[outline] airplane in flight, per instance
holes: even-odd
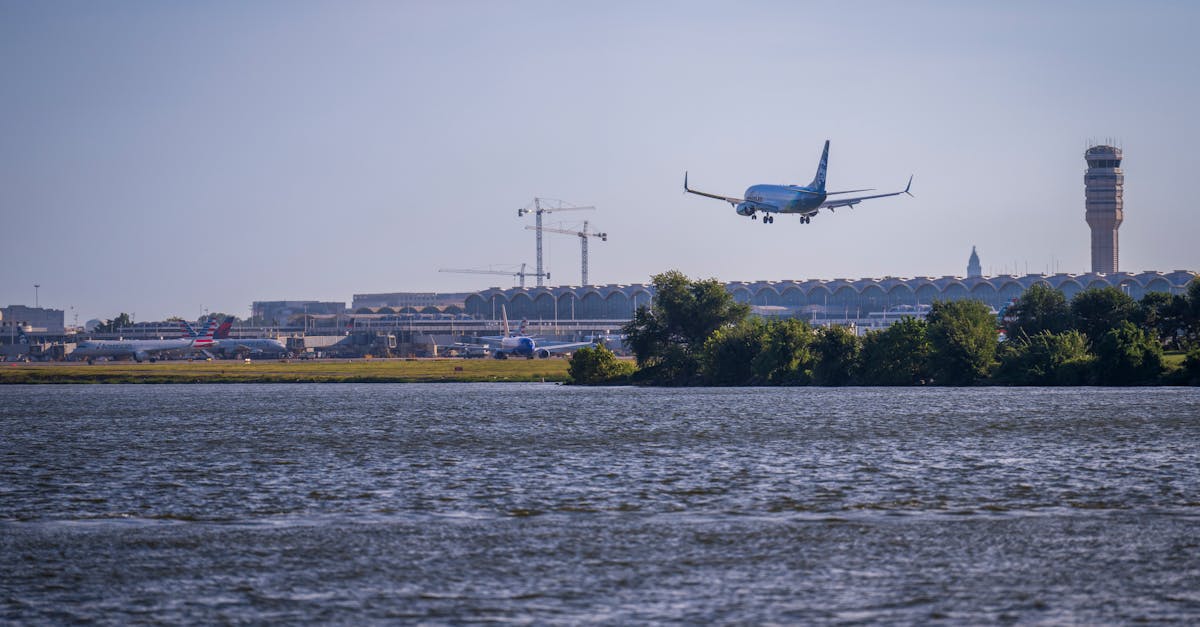
[[[115,359],[131,358],[140,363],[148,360],[153,363],[165,352],[203,351],[211,347],[214,342],[213,337],[217,324],[215,319],[210,319],[204,334],[196,335],[186,323],[179,339],[146,340],[90,340],[79,343],[72,353],[73,358],[85,358],[88,364],[93,364],[97,357],[106,357]]]
[[[235,319],[231,316],[225,319],[215,331],[213,335],[213,350],[225,357],[230,357],[240,354],[247,355],[251,354],[286,355],[288,351],[286,346],[277,339],[269,338],[230,338],[230,332]],[[190,326],[185,321],[189,332],[195,335]]]
[[[684,188],[685,192],[725,201],[733,206],[737,214],[756,219],[759,212],[764,213],[762,223],[774,223],[775,214],[799,214],[801,223],[810,223],[812,218],[822,209],[833,210],[840,207],[852,207],[865,200],[906,194],[913,196],[910,192],[912,176],[904,190],[890,193],[835,199],[828,198],[836,195],[872,191],[872,189],[864,189],[828,192],[825,186],[830,141],[826,140],[814,180],[806,186],[760,184],[749,187],[742,198],[725,196],[698,191],[689,187],[687,173],[685,172]]]
[[[501,305],[503,337],[480,337],[479,339],[488,343],[493,359],[506,359],[510,357],[524,357],[528,359],[550,357],[552,353],[573,348],[594,345],[594,341],[568,343],[539,344],[536,338],[526,335],[524,322],[519,328],[517,333],[511,333],[505,307]],[[473,346],[460,344],[459,346]]]

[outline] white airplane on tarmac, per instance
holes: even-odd
[[[287,347],[276,338],[230,338],[230,332],[234,321],[234,317],[228,317],[215,330],[212,349],[225,357],[230,357],[238,355],[264,355],[283,356],[288,353]],[[188,331],[196,338],[196,334],[185,321]]]
[[[131,358],[139,363],[146,361],[154,362],[165,352],[202,351],[213,346],[213,337],[217,324],[216,319],[210,319],[204,334],[197,336],[192,335],[189,328],[184,329],[180,338],[176,339],[150,340],[90,340],[79,343],[72,353],[73,358],[84,358],[91,365],[98,356],[116,359]]]
[[[524,357],[528,359],[550,357],[552,353],[578,347],[593,345],[594,341],[567,343],[539,344],[536,338],[526,335],[524,322],[519,328],[517,333],[511,333],[505,307],[501,305],[503,337],[479,337],[488,344],[494,359],[506,359],[510,357]],[[461,344],[457,346],[472,346]]]

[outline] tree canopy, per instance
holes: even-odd
[[[1112,287],[1087,289],[1077,294],[1071,301],[1070,308],[1075,328],[1086,334],[1089,340],[1094,343],[1108,331],[1133,318],[1137,308],[1134,300],[1119,289]]]
[[[928,332],[931,348],[930,368],[936,381],[943,384],[960,385],[969,385],[987,376],[993,364],[998,341],[997,320],[986,305],[978,301],[962,300],[934,303],[928,316]]]
[[[657,294],[649,306],[640,307],[623,330],[638,367],[629,381],[659,385],[911,385],[915,384],[968,385],[987,383],[1026,385],[1114,385],[1200,383],[1200,281],[1192,282],[1185,295],[1152,292],[1136,302],[1118,288],[1085,289],[1068,302],[1061,292],[1041,283],[1031,286],[1005,313],[1006,341],[1000,342],[997,315],[983,302],[972,300],[936,301],[925,319],[909,318],[859,337],[854,327],[831,325],[815,328],[800,319],[756,319],[715,280],[691,280],[675,270],[652,277]],[[1191,351],[1185,359],[1167,361],[1162,352],[1165,345]]]
[[[1024,292],[1015,303],[1007,309],[1005,330],[1008,338],[1020,338],[1032,336],[1042,332],[1061,333],[1070,327],[1070,311],[1067,300],[1062,292],[1042,283],[1036,283]]]
[[[626,340],[647,380],[660,383],[682,384],[695,380],[700,370],[698,355],[708,338],[719,329],[740,323],[751,313],[748,305],[737,303],[717,279],[691,280],[678,271],[673,270],[651,277],[655,288],[655,295],[649,308],[640,305],[632,320],[622,328]]]
[[[111,320],[107,320],[96,326],[94,331],[100,333],[117,333],[120,329],[133,326],[133,320],[129,314],[122,312],[118,316]]]

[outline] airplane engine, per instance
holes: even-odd
[[[744,202],[736,205],[736,212],[740,215],[749,217],[755,214],[756,208],[753,204]]]
[[[133,356],[137,363],[141,363],[147,360],[149,356],[147,352],[143,351],[136,351]]]
[[[543,359],[550,357],[550,351],[546,349],[539,349],[535,352],[537,357]]]

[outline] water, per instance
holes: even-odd
[[[582,389],[540,384],[451,385],[0,386],[0,622],[239,622],[792,623],[835,622],[904,623],[1200,621],[1200,389]]]

